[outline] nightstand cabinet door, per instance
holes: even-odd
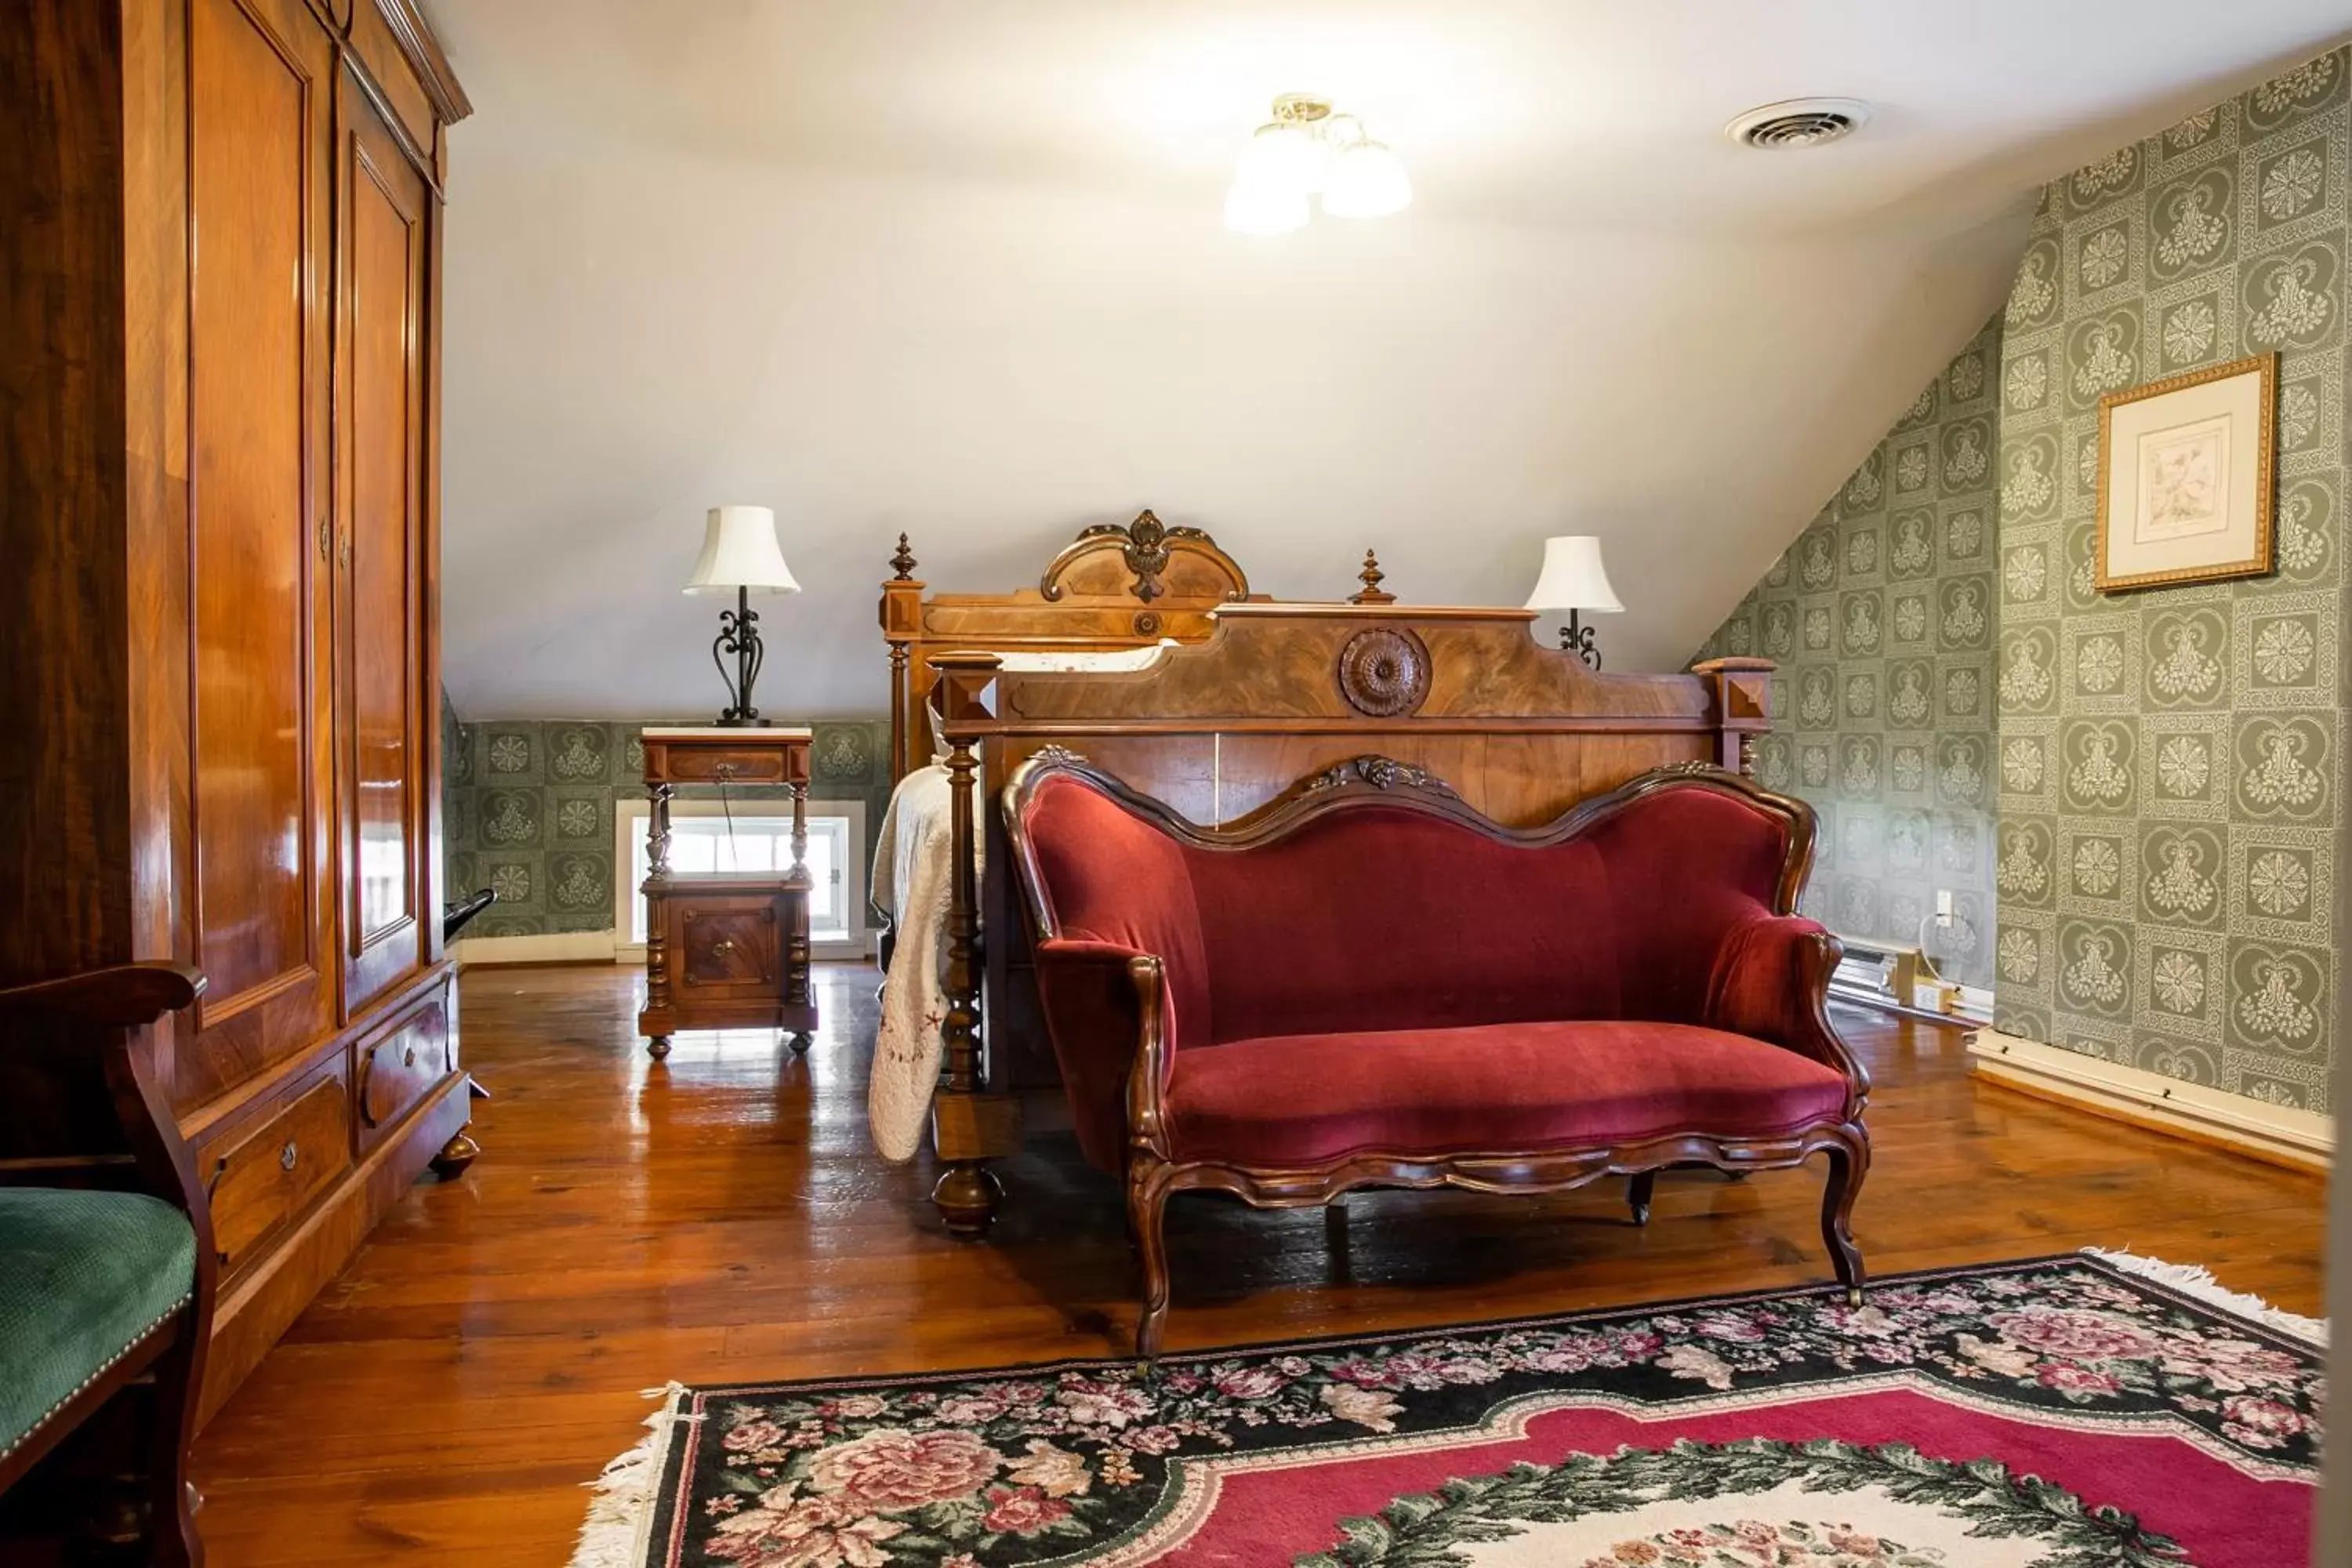
[[[777,899],[770,896],[695,896],[673,900],[669,909],[681,1001],[773,998],[780,994],[783,946]]]

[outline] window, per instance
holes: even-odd
[[[674,876],[731,872],[782,872],[793,865],[790,814],[776,814],[772,801],[732,807],[731,818],[719,801],[694,799],[672,801],[670,865]],[[863,807],[857,803],[810,803],[805,858],[812,883],[810,897],[811,942],[815,946],[863,945],[862,892]],[[647,835],[649,803],[622,800],[615,814],[619,869],[616,946],[641,949],[646,941],[646,905],[639,889],[651,870]]]

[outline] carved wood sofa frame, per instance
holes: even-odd
[[[1370,1152],[1293,1169],[1176,1159],[1167,1138],[1161,1096],[1172,1048],[1163,1024],[1164,959],[1152,953],[1128,962],[1140,1021],[1127,1089],[1126,1205],[1145,1280],[1136,1352],[1148,1363],[1159,1354],[1171,1300],[1163,1211],[1171,1194],[1188,1190],[1222,1191],[1262,1209],[1322,1206],[1358,1188],[1462,1188],[1487,1193],[1539,1194],[1574,1188],[1610,1175],[1631,1175],[1633,1221],[1646,1223],[1654,1173],[1670,1166],[1697,1163],[1737,1174],[1798,1166],[1817,1152],[1829,1165],[1821,1217],[1822,1238],[1851,1303],[1860,1305],[1866,1270],[1852,1234],[1852,1210],[1871,1160],[1863,1118],[1871,1085],[1866,1069],[1838,1035],[1826,1012],[1829,980],[1843,952],[1837,938],[1822,931],[1803,947],[1800,978],[1814,1046],[1846,1082],[1845,1102],[1837,1116],[1768,1139],[1725,1138],[1698,1128],[1575,1152],[1478,1149],[1441,1156]],[[1006,790],[1007,833],[1039,939],[1058,936],[1027,824],[1027,804],[1047,779],[1075,777],[1186,845],[1218,853],[1245,852],[1370,802],[1453,822],[1498,842],[1538,848],[1574,838],[1663,790],[1712,790],[1745,800],[1785,823],[1788,847],[1771,904],[1773,915],[1792,915],[1812,863],[1815,826],[1810,807],[1708,763],[1683,763],[1650,773],[1532,827],[1510,827],[1484,816],[1428,772],[1382,757],[1362,756],[1303,782],[1297,792],[1249,821],[1204,828],[1067,752],[1055,748],[1024,761]]]

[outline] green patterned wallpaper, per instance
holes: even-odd
[[[607,931],[613,929],[615,801],[645,798],[639,732],[650,721],[618,723],[552,721],[488,721],[461,724],[445,718],[445,855],[451,898],[488,885],[499,890],[500,900],[467,929],[468,937]],[[887,803],[887,720],[817,723],[812,750],[812,799],[865,801],[868,857]],[[738,800],[787,798],[773,788],[737,790]]]
[[[2342,509],[2346,494],[2347,55],[2339,49],[2055,182],[2044,191],[2006,312],[2001,367],[1997,1022],[2003,1030],[2277,1104],[2325,1110],[2339,971],[2332,927],[2336,833],[2342,822]],[[2275,576],[2103,596],[2091,586],[2100,395],[2166,375],[2268,350],[2281,353]]]
[[[1761,782],[1809,800],[1822,819],[1821,847],[1804,910],[1842,933],[1918,945],[1939,889],[1953,893],[1953,922],[1927,930],[1926,946],[1948,976],[1976,986],[1991,984],[1993,672],[1996,635],[1992,531],[2000,329],[1995,320],[1963,347],[1697,655],[1759,654],[1780,661],[1772,695],[1775,727],[1758,748]]]

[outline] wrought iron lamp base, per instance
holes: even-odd
[[[739,588],[739,603],[736,610],[720,612],[721,631],[712,645],[713,658],[732,700],[713,722],[719,727],[768,727],[772,721],[761,716],[751,701],[752,689],[763,659],[763,643],[758,630],[758,615],[750,608],[748,588]],[[733,656],[736,670],[730,675],[727,663],[727,656]]]
[[[1596,628],[1590,625],[1580,624],[1578,613],[1570,609],[1566,625],[1559,631],[1561,650],[1575,653],[1591,668],[1597,671],[1601,668],[1602,660],[1595,641]]]

